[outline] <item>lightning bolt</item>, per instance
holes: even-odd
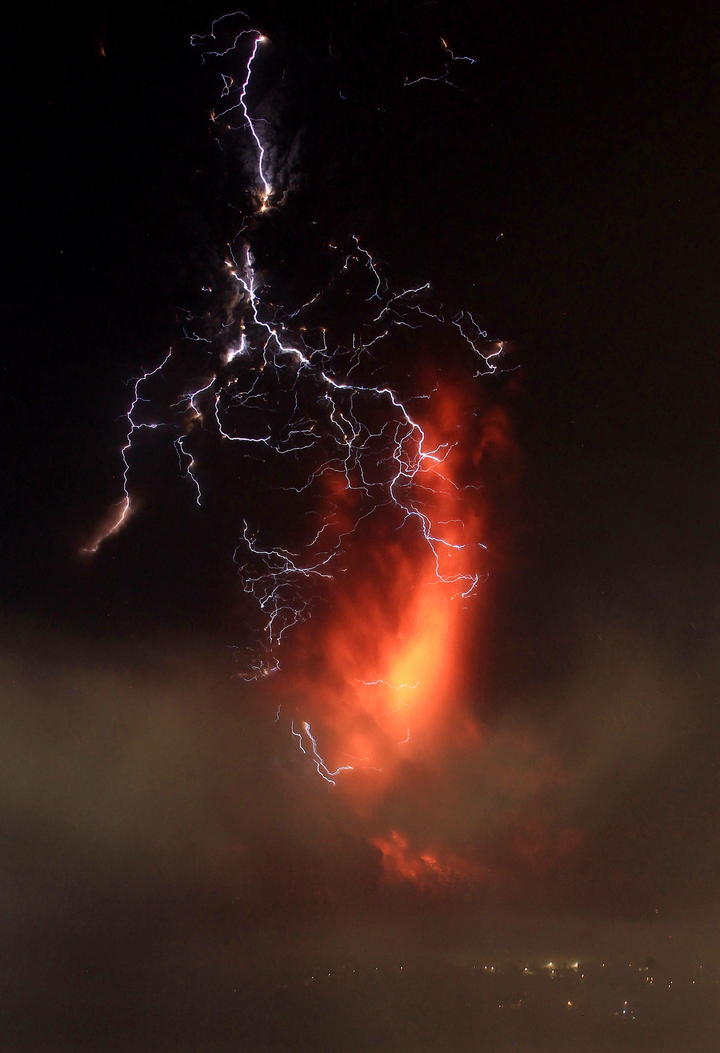
[[[340,573],[349,542],[362,523],[381,512],[392,515],[395,530],[410,532],[427,547],[437,582],[454,585],[457,598],[468,598],[478,589],[479,574],[452,570],[447,558],[469,546],[449,536],[448,524],[434,521],[429,495],[457,486],[442,468],[456,444],[431,442],[411,402],[432,399],[432,392],[422,390],[403,395],[388,382],[371,383],[374,374],[383,370],[377,355],[399,329],[431,328],[454,336],[465,347],[476,377],[494,374],[501,368],[503,343],[493,342],[470,311],[447,315],[432,304],[429,281],[395,290],[368,248],[353,233],[329,282],[295,309],[267,303],[248,234],[240,250],[233,248],[240,234],[230,240],[220,285],[228,289],[230,305],[223,320],[211,323],[206,335],[186,326],[182,349],[168,352],[158,364],[133,380],[125,439],[121,449],[122,495],[106,525],[84,551],[94,555],[127,525],[134,509],[130,476],[135,442],[141,431],[162,431],[174,443],[182,474],[189,480],[197,507],[203,505],[203,456],[196,437],[201,432],[218,446],[235,445],[241,458],[255,456],[286,465],[289,478],[280,490],[289,497],[312,501],[323,483],[335,478],[356,507],[353,516],[340,528],[331,513],[312,512],[317,521],[301,545],[264,538],[261,526],[243,518],[234,556],[245,592],[255,600],[260,614],[261,640],[240,674],[249,681],[268,676],[280,669],[277,652],[286,633],[313,614],[313,587]],[[201,50],[202,62],[228,62],[220,74],[223,109],[210,115],[214,123],[238,113],[251,156],[256,209],[250,218],[254,229],[271,208],[275,166],[272,151],[249,102],[262,50],[272,45],[258,28],[233,28],[248,16],[237,10],[214,20],[208,33],[191,37],[190,43]],[[305,324],[309,315],[321,315],[329,296],[342,288],[358,310],[350,342],[329,343],[328,326]],[[353,765],[330,766],[322,756],[309,722],[292,720],[289,731],[323,780],[334,786],[337,775],[355,770]],[[142,419],[150,380],[163,375],[172,357],[174,377],[165,377],[169,392],[185,372],[197,378],[174,393],[150,420]],[[444,40],[445,73],[404,82],[409,86],[423,80],[447,80],[452,65],[476,60],[455,54]],[[402,690],[420,686],[379,679],[362,683]]]

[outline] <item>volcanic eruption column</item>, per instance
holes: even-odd
[[[370,799],[382,794],[401,765],[436,755],[438,745],[476,740],[479,728],[456,699],[464,645],[475,620],[467,612],[485,575],[483,460],[487,448],[508,442],[505,416],[498,406],[479,409],[483,393],[467,381],[499,372],[502,352],[467,310],[447,315],[429,303],[430,283],[395,290],[358,236],[349,236],[346,248],[329,247],[338,259],[327,285],[293,309],[269,302],[253,256],[253,234],[280,209],[288,188],[276,186],[272,147],[265,119],[254,117],[247,99],[270,41],[258,29],[242,28],[246,15],[235,11],[216,20],[207,35],[190,38],[205,62],[223,63],[221,105],[212,120],[245,137],[252,160],[252,202],[241,231],[228,242],[223,274],[204,292],[219,296],[217,305],[189,318],[181,343],[134,381],[122,454],[123,497],[86,551],[94,553],[129,521],[135,507],[130,475],[138,437],[149,430],[170,438],[200,507],[204,502],[203,461],[214,452],[262,459],[286,501],[282,522],[256,524],[243,517],[235,557],[245,592],[257,601],[260,628],[240,675],[254,681],[279,671],[281,650],[287,681],[275,714],[322,779]],[[322,319],[323,307],[341,292],[354,313],[350,334],[333,343]],[[393,349],[393,338],[410,331],[421,347],[442,345],[443,355],[418,353],[410,367]],[[408,88],[425,80],[446,82],[453,63],[473,63],[442,41],[444,73],[405,79]],[[405,852],[402,836],[394,832],[377,843],[386,856]],[[313,631],[303,625],[314,612]]]

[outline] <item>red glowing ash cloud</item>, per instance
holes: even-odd
[[[328,767],[344,767],[336,786],[367,826],[369,840],[381,853],[384,872],[389,879],[406,879],[422,887],[484,879],[487,867],[443,844],[442,835],[430,834],[425,842],[395,826],[382,828],[387,800],[401,792],[420,768],[441,782],[459,754],[482,753],[484,733],[474,708],[478,700],[477,652],[482,646],[482,624],[487,612],[487,576],[491,567],[495,513],[491,506],[497,482],[515,473],[517,453],[508,411],[497,404],[475,413],[469,396],[460,387],[444,384],[426,404],[422,424],[429,448],[448,447],[445,458],[427,461],[413,482],[435,536],[443,539],[437,564],[431,548],[408,524],[381,517],[359,527],[344,574],[333,583],[321,616],[297,634],[284,685],[292,690],[289,707],[308,716]],[[477,588],[468,590],[465,579],[478,577]],[[333,501],[351,500],[336,491]]]
[[[408,838],[392,828],[387,835],[372,838],[372,843],[381,853],[384,874],[389,881],[405,880],[411,882],[419,887],[432,889],[438,885],[457,884],[482,880],[487,874],[487,870],[478,863],[450,851],[441,849],[434,851],[428,849],[418,852],[411,847]]]

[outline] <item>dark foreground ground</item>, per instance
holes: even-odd
[[[26,992],[25,1009],[17,999],[5,1023],[3,1048],[22,1051],[86,1050],[131,1053],[199,1053],[203,1051],[265,1051],[320,1050],[456,1051],[586,1053],[709,1053],[720,1048],[719,980],[707,964],[674,976],[656,963],[554,963],[554,970],[536,963],[528,967],[465,961],[400,962],[378,966],[345,963],[334,969],[324,965],[307,975],[280,974],[267,968],[219,981],[213,963],[198,969],[190,989],[172,975],[131,973],[117,978],[115,994],[108,998],[107,977],[88,973],[81,989],[56,976],[56,993],[39,1006],[32,990]]]

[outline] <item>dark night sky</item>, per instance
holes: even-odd
[[[297,207],[299,220],[320,214],[329,228],[362,229],[399,279],[428,273],[449,302],[471,303],[492,331],[520,343],[526,396],[519,420],[527,469],[527,531],[518,554],[524,576],[517,616],[566,604],[568,590],[609,595],[625,588],[668,590],[678,601],[673,576],[701,582],[691,620],[702,633],[711,613],[709,560],[715,550],[712,474],[716,377],[713,258],[716,235],[714,25],[683,13],[651,15],[642,5],[626,7],[621,19],[564,4],[531,16],[515,7],[473,15],[468,4],[433,13],[480,58],[467,95],[440,88],[419,89],[411,104],[374,68],[391,50],[404,8],[354,4],[342,19],[319,5],[306,18],[275,4],[266,19],[282,28],[282,53],[295,62],[299,100],[293,117],[309,126],[308,176]],[[9,313],[5,425],[20,456],[8,462],[16,500],[9,503],[12,605],[31,610],[87,606],[76,568],[66,558],[84,519],[115,493],[108,469],[117,441],[111,422],[125,407],[123,384],[157,347],[166,347],[176,330],[174,310],[206,263],[218,221],[212,190],[195,173],[210,166],[206,116],[215,86],[202,76],[186,36],[206,12],[190,3],[144,15],[111,5],[93,18],[53,14],[38,44],[42,76],[27,76],[22,33],[9,72],[23,84],[23,104],[10,107],[7,123],[17,134],[6,242]],[[329,94],[321,73],[341,80],[359,119],[347,160],[336,147],[348,145],[347,119]],[[330,38],[338,42],[342,72],[312,68]],[[372,103],[385,91],[400,112],[377,113]],[[647,597],[647,613],[669,605],[663,591]],[[109,589],[97,601],[99,609],[114,603]],[[576,629],[558,614],[559,632]],[[217,607],[211,588],[202,606]]]
[[[718,47],[720,19],[708,5],[588,5],[301,3],[271,1],[253,10],[290,72],[285,112],[302,128],[302,178],[292,208],[300,225],[317,216],[323,233],[358,231],[400,281],[430,278],[442,300],[471,306],[492,332],[513,342],[523,384],[514,408],[524,471],[508,515],[510,541],[495,575],[485,702],[492,719],[542,728],[568,760],[602,771],[575,805],[592,838],[588,857],[569,887],[537,889],[529,898],[543,925],[554,911],[579,911],[615,922],[713,907],[720,894],[716,804],[720,787],[718,693],[718,296],[720,228]],[[128,403],[125,382],[174,340],[178,306],[203,277],[226,218],[213,185],[218,167],[206,129],[214,88],[186,41],[220,11],[190,1],[140,8],[108,2],[84,14],[59,7],[18,20],[7,65],[5,141],[12,141],[5,224],[3,572],[6,680],[18,692],[9,705],[10,885],[17,910],[9,929],[25,948],[18,974],[32,983],[35,956],[44,958],[43,983],[69,944],[78,976],[112,963],[105,991],[175,942],[210,957],[238,919],[235,905],[244,895],[269,961],[289,917],[307,919],[302,938],[318,929],[319,904],[332,917],[400,916],[412,926],[424,907],[373,890],[371,866],[322,794],[304,786],[322,820],[310,831],[294,802],[289,817],[280,779],[259,791],[267,730],[242,731],[254,701],[229,683],[228,646],[238,637],[237,583],[227,562],[233,530],[192,514],[192,497],[169,480],[127,534],[92,564],[74,554],[117,491],[118,418]],[[405,42],[438,30],[478,61],[457,91],[441,85],[397,86],[421,46]],[[232,854],[238,821],[258,854],[246,873]],[[359,892],[342,908],[337,889],[357,867]],[[119,1002],[109,1012],[113,1034],[121,1034]],[[314,893],[291,893],[300,874]],[[472,908],[445,904],[454,919]],[[153,807],[138,787],[148,778]],[[129,741],[125,769],[117,751]]]

